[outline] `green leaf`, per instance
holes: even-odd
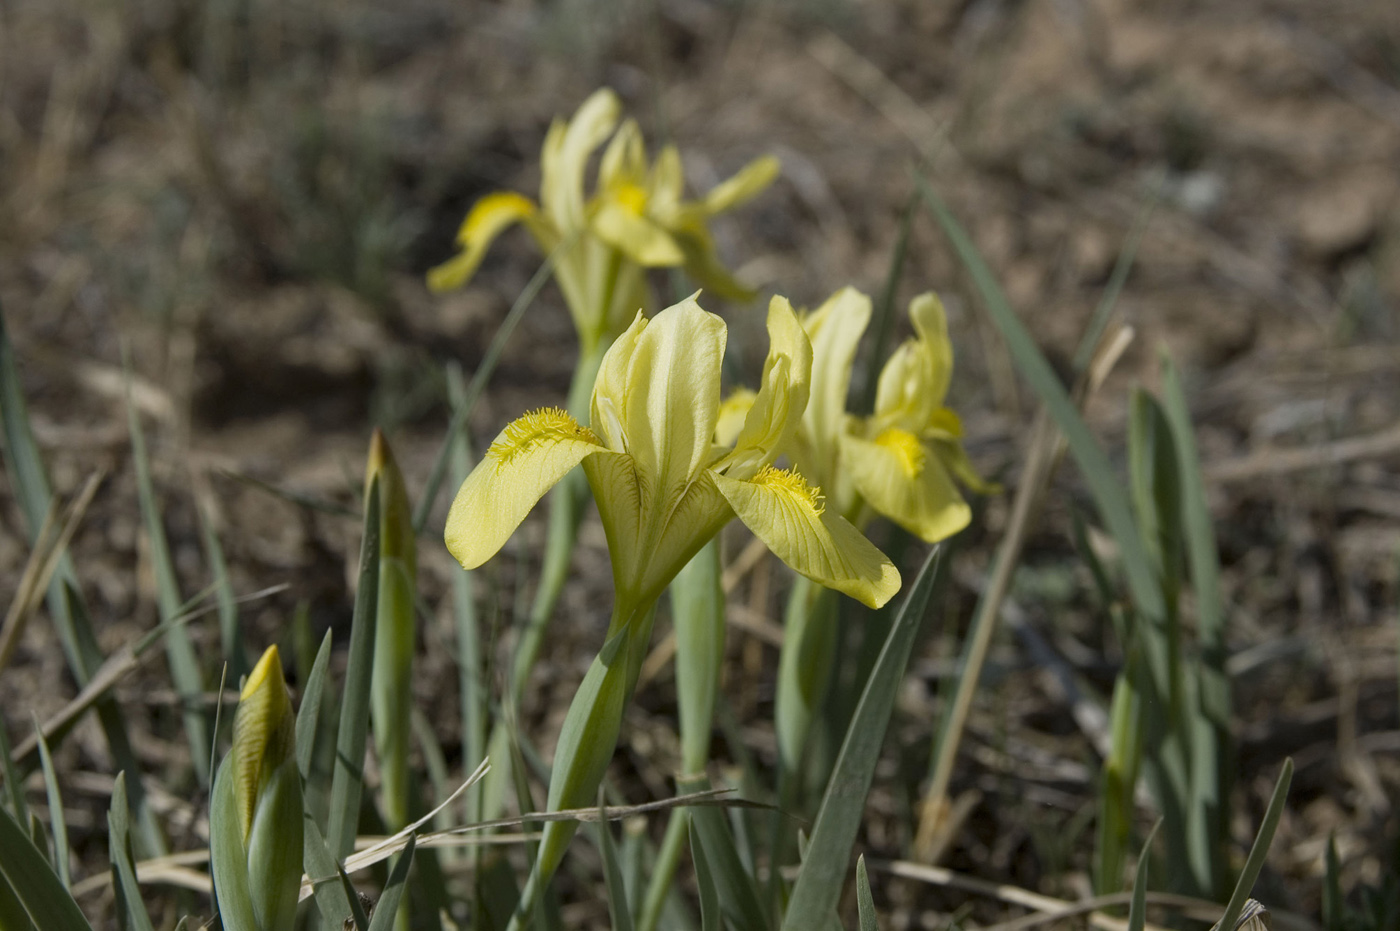
[[[5,442],[1,445],[13,491],[24,513],[30,542],[37,540],[52,499],[48,478],[31,431],[14,355],[0,309],[0,424]],[[70,669],[80,688],[87,686],[104,662],[84,603],[71,556],[65,553],[60,559],[49,586],[48,599],[49,611]],[[166,853],[162,836],[145,801],[144,792],[136,776],[139,771],[119,706],[109,695],[96,701],[96,711],[116,768],[134,775],[129,797],[139,825],[138,848],[144,856],[157,856]]]
[[[700,843],[697,834],[691,833],[690,842],[700,900],[701,916],[701,931],[719,931],[722,927],[722,914],[719,895],[707,860],[704,853],[704,845]]]
[[[129,811],[125,786],[125,773],[119,773],[115,781],[108,815],[109,835],[108,839],[109,857],[116,876],[121,925],[129,931],[154,931],[152,924],[143,902],[131,854],[129,836]]]
[[[716,537],[703,547],[676,576],[669,589],[676,644],[675,675],[680,734],[682,746],[682,771],[688,773],[703,772],[709,758],[716,696],[719,690],[725,644],[725,601],[721,583],[719,541]]]
[[[343,688],[336,758],[332,783],[327,839],[331,853],[339,860],[352,852],[357,830],[363,784],[363,772],[369,720],[370,682],[372,673],[380,575],[380,485],[375,478],[370,484],[366,500],[363,540],[345,684]]]
[[[593,828],[603,860],[612,931],[633,931],[634,926],[623,875],[610,825],[606,817],[605,807],[601,803],[600,792],[600,821]]]
[[[693,848],[698,839],[717,891],[722,908],[735,931],[764,931],[770,926],[768,917],[760,902],[753,874],[742,861],[733,836],[721,810],[713,807],[696,807],[689,810]],[[695,791],[708,785],[706,780],[685,783],[684,791]]]
[[[1163,822],[1160,817],[1150,832],[1142,847],[1135,873],[1130,906],[1127,931],[1143,931],[1146,920],[1146,896],[1148,889],[1148,868],[1152,844]]]
[[[70,859],[70,851],[67,834],[66,821],[60,789],[48,746],[36,721],[35,725],[36,739],[42,765],[54,847],[54,863],[58,877],[65,888],[71,888]]]
[[[1325,879],[1322,891],[1322,909],[1323,923],[1325,931],[1345,931],[1345,907],[1340,878],[1340,868],[1335,841],[1335,832],[1329,834],[1325,862],[1326,868]]]
[[[313,662],[310,673],[306,679],[296,720],[295,737],[299,771],[303,780],[310,781],[313,749],[316,735],[319,729],[322,701],[328,673],[328,667],[332,644],[332,632],[327,630]]]
[[[147,536],[155,579],[158,609],[162,623],[171,624],[165,635],[165,644],[175,688],[182,702],[186,734],[196,775],[201,786],[210,786],[209,760],[211,744],[207,719],[203,706],[204,678],[192,643],[184,626],[171,623],[182,614],[182,600],[153,484],[148,457],[138,412],[131,399],[128,379],[126,404],[140,509]]]
[[[81,911],[42,853],[34,844],[28,834],[4,807],[0,805],[0,874],[8,884],[15,898],[33,922],[38,931],[92,931]]]
[[[972,278],[992,320],[1001,333],[1020,373],[1029,383],[1066,438],[1071,453],[1085,477],[1086,485],[1104,522],[1118,544],[1126,579],[1135,604],[1151,622],[1160,624],[1165,616],[1165,600],[1133,518],[1126,494],[1107,457],[1078,412],[1068,392],[1007,301],[997,281],[965,231],[926,180],[921,175],[915,180],[925,201]],[[1166,691],[1165,657],[1151,657],[1152,672],[1164,695]]]
[[[861,931],[879,931],[879,927],[868,876],[863,854],[857,861],[857,878],[856,882],[859,919]]]
[[[902,215],[898,236],[895,242],[885,280],[873,316],[875,330],[863,370],[862,387],[855,392],[860,399],[856,413],[866,414],[873,410],[878,386],[878,375],[887,357],[887,348],[893,327],[898,287],[903,276],[908,244],[919,199],[918,191],[911,192]]]
[[[13,758],[6,728],[0,723],[0,774],[3,774],[12,812],[17,822],[21,824],[27,823],[29,819],[29,809],[25,798],[23,780]]]
[[[216,530],[202,507],[195,506],[201,527],[205,553],[209,564],[219,617],[222,652],[228,667],[228,679],[236,685],[251,668],[239,624],[237,604],[228,573],[225,557]]]
[[[210,801],[210,868],[219,913],[224,931],[259,931],[250,889],[247,868],[247,851],[243,840],[234,791],[234,768],[225,756],[225,762],[218,768]]]
[[[931,594],[944,578],[941,547],[933,547],[897,613],[884,646],[864,690],[840,750],[810,837],[809,852],[795,884],[782,927],[786,931],[805,931],[826,925],[838,902],[880,750],[917,632],[925,617]]]
[[[338,929],[354,915],[354,905],[358,902],[353,890],[348,894],[340,879],[340,868],[335,857],[330,853],[325,838],[308,811],[303,818],[304,838],[303,851],[305,872],[313,884],[313,897],[327,928]]]
[[[416,842],[416,834],[411,834],[405,847],[398,857],[391,871],[388,882],[375,908],[373,917],[369,924],[369,931],[387,931],[394,926],[395,918],[399,910],[400,902],[414,857]]]
[[[1222,929],[1234,929],[1240,915],[1243,911],[1266,859],[1268,851],[1284,809],[1294,769],[1293,759],[1287,758],[1284,763],[1258,833],[1223,914],[1216,927]]]

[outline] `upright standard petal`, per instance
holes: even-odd
[[[650,322],[639,309],[631,324],[612,344],[605,353],[596,376],[590,403],[591,425],[593,431],[609,449],[619,452],[629,452],[631,445],[624,418],[632,386],[629,380],[632,360],[639,340]]]
[[[748,411],[732,452],[716,465],[732,478],[749,479],[765,466],[770,465],[790,440],[808,403],[813,349],[787,298],[775,296],[770,302],[767,324],[771,347],[766,359],[759,391]]]
[[[541,409],[519,418],[504,429],[458,491],[450,510],[445,529],[445,545],[464,567],[470,569],[481,565],[498,551],[545,492],[587,456],[605,450],[593,432],[582,426],[561,409]]]
[[[703,310],[693,297],[660,312],[642,330],[628,358],[625,394],[620,412],[630,454],[637,460],[638,472],[656,484],[651,490],[662,514],[708,462],[719,409],[720,372],[726,339],[724,320]]]
[[[942,406],[952,374],[952,348],[947,332],[946,316],[940,300],[930,292],[913,299],[910,306],[910,314],[917,336],[905,341],[890,358],[881,373],[878,384],[875,413],[877,420],[898,417],[922,429]]]
[[[841,454],[854,486],[872,508],[927,542],[936,542],[951,536],[966,527],[970,520],[971,510],[959,493],[942,462],[913,433],[897,428],[883,430],[873,441],[848,435],[841,439]]]
[[[534,203],[524,196],[511,192],[495,192],[476,202],[459,229],[457,239],[463,250],[447,262],[430,270],[427,279],[430,291],[441,292],[461,287],[470,279],[480,264],[489,246],[500,233],[516,222],[529,221],[535,217],[536,209]],[[538,240],[543,231],[538,228],[538,224],[531,224]]]
[[[741,520],[788,566],[823,585],[842,592],[875,609],[886,603],[900,588],[900,575],[889,559],[845,519],[824,513],[819,491],[811,486],[796,472],[769,467],[762,470],[749,482],[714,473],[715,484]]]
[[[620,110],[618,98],[610,89],[602,88],[586,99],[561,134],[554,127],[546,141],[547,162],[542,163],[542,204],[562,233],[567,234],[582,228],[585,220],[583,185],[583,175],[590,154],[612,134],[616,126]]]
[[[814,457],[823,463],[831,461],[836,453],[836,441],[844,431],[847,401],[854,359],[859,341],[868,325],[872,310],[870,298],[853,288],[847,287],[836,292],[815,311],[804,319],[803,325],[811,341],[813,357],[811,398],[803,417],[805,430],[814,447]]]

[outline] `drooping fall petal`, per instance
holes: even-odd
[[[970,522],[971,510],[961,496],[939,457],[930,453],[917,437],[905,430],[890,427],[872,441],[848,435],[842,438],[841,455],[856,489],[872,508],[927,542],[937,542],[963,529]]]
[[[463,250],[449,261],[430,270],[428,274],[428,287],[436,293],[462,287],[474,275],[490,245],[499,234],[515,223],[529,220],[534,217],[536,210],[534,203],[524,196],[511,192],[496,192],[481,199],[473,206],[459,230],[457,238]]]
[[[876,609],[886,603],[900,588],[900,575],[891,562],[852,525],[843,518],[825,513],[818,492],[794,471],[775,469],[767,466],[748,482],[715,474],[715,484],[741,520],[787,565],[825,586],[842,592]]]
[[[468,569],[481,565],[498,551],[545,492],[587,456],[606,451],[592,431],[582,426],[561,409],[541,409],[518,419],[505,428],[458,491],[447,518],[445,541],[450,552]]]
[[[750,162],[737,173],[710,190],[704,198],[705,209],[711,213],[720,213],[741,205],[756,196],[771,184],[780,172],[780,163],[776,157],[764,156]]]

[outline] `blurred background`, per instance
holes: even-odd
[[[765,297],[749,306],[705,300],[730,323],[735,372],[754,378],[766,349],[762,309],[773,292],[810,307],[844,284],[879,293],[921,168],[967,227],[1035,337],[1067,365],[1134,227],[1151,212],[1117,309],[1137,336],[1088,414],[1106,449],[1121,455],[1130,385],[1155,386],[1162,351],[1183,369],[1217,521],[1237,669],[1242,784],[1265,794],[1285,754],[1300,767],[1266,882],[1280,907],[1316,910],[1323,844],[1335,831],[1346,882],[1375,882],[1400,780],[1395,641],[1400,504],[1400,4],[1378,0],[1243,0],[1223,5],[1165,0],[821,0],[817,2],[344,0],[5,0],[0,5],[0,307],[16,350],[38,442],[63,495],[99,469],[108,477],[74,544],[103,646],[110,650],[156,622],[123,403],[123,355],[145,423],[177,568],[188,596],[208,585],[196,506],[219,528],[236,592],[291,586],[243,612],[251,643],[286,642],[288,618],[304,604],[317,630],[347,628],[358,530],[357,509],[370,428],[385,428],[416,496],[447,426],[445,362],[471,372],[540,258],[522,230],[503,235],[468,289],[439,298],[425,290],[424,272],[452,255],[455,230],[476,197],[502,187],[537,194],[539,149],[548,125],[601,84],[615,88],[655,149],[678,143],[693,196],[764,153],[782,160],[782,177],[759,199],[715,222],[721,256]],[[951,864],[1056,895],[1072,889],[1076,831],[1097,770],[1062,701],[1041,677],[1016,633],[1000,636],[956,784],[985,794]],[[952,392],[976,466],[1014,488],[1035,406],[936,224],[915,209],[897,305],[930,288],[947,300],[958,357]],[[1091,624],[1088,576],[1067,542],[1072,512],[1088,510],[1076,471],[1061,470],[1013,592],[1033,629],[1073,665],[1085,652],[1075,635]],[[560,295],[547,285],[511,340],[471,423],[479,445],[527,407],[564,401],[576,349]],[[601,527],[590,517],[556,637],[524,712],[546,748],[605,624],[610,592]],[[920,654],[895,729],[910,746],[931,729],[930,694],[964,623],[1008,504],[994,499],[965,545],[946,627]],[[670,794],[674,700],[667,670],[639,693],[618,767],[636,802]],[[75,691],[47,625],[31,625],[0,690],[10,724],[59,709]],[[771,649],[737,635],[727,691],[757,753],[771,753]],[[167,674],[157,659],[120,696],[151,716],[139,756],[158,769],[178,757]],[[420,704],[451,745],[456,704],[447,618],[425,626]],[[16,585],[28,549],[10,486],[0,478],[0,591]],[[909,925],[959,907],[961,893],[891,883],[885,895]],[[423,603],[433,612],[457,568],[432,533],[420,546]],[[541,517],[493,568],[507,596],[540,547]],[[877,790],[865,843],[892,846],[909,813]],[[100,732],[91,723],[62,749],[74,770],[107,772]],[[493,614],[501,656],[512,638],[506,603]],[[75,795],[100,826],[106,797]],[[215,625],[193,625],[192,637],[217,649]],[[777,598],[763,593],[749,607],[775,618]],[[1080,670],[1111,684],[1112,669]]]

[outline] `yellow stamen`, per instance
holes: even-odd
[[[809,484],[802,475],[794,470],[779,469],[769,465],[764,467],[750,480],[755,484],[776,487],[807,500],[819,516],[823,513],[825,500],[820,488]]]
[[[890,428],[881,432],[875,439],[876,444],[894,453],[907,477],[911,479],[916,478],[922,473],[925,463],[927,452],[916,436],[908,431],[897,428]]]
[[[588,428],[581,425],[562,408],[548,407],[529,412],[508,425],[505,429],[503,438],[493,443],[488,452],[488,457],[494,459],[498,470],[506,468],[512,459],[540,444],[554,441],[578,439],[601,445],[596,435]]]
[[[640,216],[644,214],[647,203],[647,195],[645,190],[638,185],[629,183],[621,183],[613,190],[612,197],[622,206],[634,214]]]

